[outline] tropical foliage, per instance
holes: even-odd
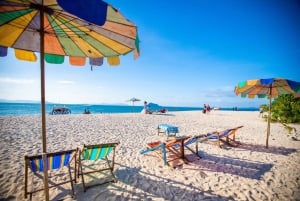
[[[275,121],[283,123],[300,123],[300,98],[295,98],[293,95],[289,94],[285,94],[278,96],[271,104],[271,110],[272,112],[271,117],[272,121]],[[265,105],[263,108],[265,110],[268,106]]]

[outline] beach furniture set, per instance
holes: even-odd
[[[74,183],[77,183],[80,176],[81,178],[84,192],[91,187],[117,181],[113,171],[114,171],[115,157],[115,150],[119,142],[110,143],[93,145],[84,145],[83,147],[70,150],[51,153],[47,153],[31,156],[25,156],[25,199],[29,195],[31,200],[34,193],[44,190],[45,192],[45,196],[49,198],[49,188],[60,186],[68,183],[70,184],[72,197],[75,197],[74,187]],[[91,184],[87,186],[84,175],[92,175],[88,178],[92,178]],[[40,179],[44,180],[44,185],[41,186],[40,183],[34,181],[34,179]],[[28,182],[30,176],[32,180],[30,189]],[[94,174],[96,173],[107,173],[105,174]],[[48,183],[46,182],[45,178],[48,178]],[[51,173],[51,177],[47,176]]]
[[[193,136],[178,136],[179,130],[177,126],[166,124],[159,124],[157,128],[158,132],[158,135],[162,133],[167,136],[167,140],[163,142],[159,141],[151,142],[146,144],[146,148],[139,153],[143,155],[154,152],[158,157],[162,159],[164,165],[167,165],[173,168],[177,166],[188,162],[185,156],[185,149],[187,149],[200,158],[199,149],[199,144],[203,142],[208,142],[216,145],[217,147],[222,148],[221,143],[224,144],[235,147],[239,145],[240,143],[236,141],[236,136],[235,138],[236,133],[242,126],[231,128],[221,131],[215,131],[204,134]],[[181,163],[173,162],[180,159]],[[194,144],[195,146],[195,150],[190,146]],[[172,137],[172,139],[169,138]]]
[[[25,199],[29,195],[31,200],[33,193],[44,190],[46,198],[49,194],[48,189],[50,188],[69,183],[70,185],[72,197],[75,197],[74,184],[81,178],[84,193],[89,187],[91,187],[111,182],[116,182],[117,180],[114,174],[115,154],[115,150],[119,143],[120,142],[111,143],[92,145],[85,145],[81,148],[51,153],[47,153],[31,156],[25,156]],[[206,141],[213,143],[222,149],[221,142],[234,146],[238,146],[239,144],[235,139],[236,131],[244,126],[241,126],[227,129],[223,131],[214,131],[203,135],[191,136],[178,136],[179,130],[177,126],[166,124],[159,124],[157,128],[159,136],[162,133],[167,136],[167,140],[152,142],[146,144],[146,149],[140,151],[140,154],[147,154],[152,152],[162,159],[164,165],[167,165],[173,168],[189,162],[185,156],[185,149],[189,150],[200,158],[199,151],[199,143]],[[44,180],[44,185],[38,185],[39,183],[33,181],[36,178]],[[92,181],[87,184],[85,178],[92,173]],[[109,174],[96,175],[94,173],[101,173],[105,171],[109,173]],[[33,178],[29,189],[29,177]],[[194,144],[196,145],[196,151],[190,146]],[[47,177],[50,172],[51,178]],[[46,182],[45,178],[48,178],[48,182]],[[63,177],[64,174],[64,179],[58,179]],[[58,175],[54,173],[58,171]]]

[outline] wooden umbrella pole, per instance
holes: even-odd
[[[270,128],[271,114],[271,107],[272,91],[272,86],[271,84],[269,95],[269,106],[268,117],[267,122],[268,120],[267,125],[267,131],[266,144],[266,148],[268,148],[268,144],[270,132]]]
[[[266,148],[268,148],[268,143],[270,132],[270,128],[271,114],[271,96],[269,99],[269,106],[268,117],[267,122],[268,120],[267,125],[267,131],[266,144]]]
[[[45,66],[44,57],[44,11],[45,13],[44,9],[43,2],[42,0],[42,5],[40,9],[40,56],[41,80],[41,99],[42,125],[42,144],[43,152],[47,153],[46,146],[46,125],[45,98],[45,69],[44,64]]]
[[[44,175],[44,185],[45,201],[49,201],[49,191],[48,178],[48,174],[46,164],[46,121],[45,102],[45,69],[44,64],[45,66],[44,59],[44,11],[45,13],[44,7],[43,0],[40,9],[40,58],[41,78],[41,100],[42,120],[42,137],[43,155]]]

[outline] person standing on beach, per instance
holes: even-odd
[[[205,114],[207,109],[207,108],[206,104],[204,104],[202,112]]]
[[[152,111],[149,110],[149,107],[147,101],[144,101],[144,113],[147,114],[152,114]]]
[[[208,115],[211,109],[209,104],[208,103],[206,110],[206,112]]]
[[[259,112],[259,117],[263,117],[263,112],[264,112],[262,107],[260,107]]]

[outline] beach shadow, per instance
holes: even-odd
[[[165,200],[185,200],[185,198],[189,200],[209,200],[222,201],[235,200],[231,197],[225,197],[218,195],[214,194],[210,191],[204,191],[197,187],[190,184],[188,185],[181,182],[176,181],[169,177],[160,177],[151,173],[142,171],[140,167],[133,168],[125,166],[118,164],[122,167],[115,171],[118,181],[130,186],[134,189],[134,192],[129,192],[128,188],[124,189],[116,189],[119,191],[130,193],[134,198],[130,198],[130,200],[154,200],[163,198]]]
[[[196,156],[190,155],[185,156],[188,158],[193,158],[192,162],[188,163],[197,166],[203,171],[220,172],[227,174],[230,174],[239,176],[252,179],[260,180],[266,172],[268,172],[273,166],[273,164],[268,164],[259,162],[251,161],[243,159],[230,157],[221,157],[214,155],[205,154],[201,153],[201,159],[197,158],[194,157]],[[183,169],[189,169],[188,165],[187,167]]]
[[[52,172],[48,173],[49,194],[53,193],[53,197],[50,199],[53,201],[57,201],[69,199],[72,199],[72,191],[71,184],[70,182],[66,182],[65,186],[59,185],[56,183],[63,182],[61,178],[65,178],[66,172],[63,173],[62,171],[59,173]],[[32,184],[28,184],[28,188],[34,188],[35,190],[38,188],[44,188],[44,182],[43,184],[44,177],[43,173],[36,173],[33,175],[37,178],[32,178],[32,175],[30,175],[29,180],[34,180],[35,186],[33,187]],[[38,195],[34,193],[32,195],[32,200],[36,200]],[[41,192],[43,199],[45,195],[44,193],[44,189],[43,189],[37,192]],[[28,195],[28,200],[31,200],[29,193]],[[52,179],[55,177],[55,183]],[[77,184],[73,183],[74,187]],[[59,181],[56,179],[60,179]],[[33,190],[34,189],[29,189],[31,190]],[[75,190],[74,193],[76,193]]]
[[[264,145],[251,144],[245,143],[241,143],[238,147],[238,148],[247,150],[255,152],[271,153],[274,154],[282,155],[286,155],[286,156],[292,153],[297,152],[297,149],[291,148],[280,147],[274,146],[269,146],[268,150]]]
[[[16,197],[11,195],[5,198],[0,198],[0,201],[15,201],[16,199]]]

